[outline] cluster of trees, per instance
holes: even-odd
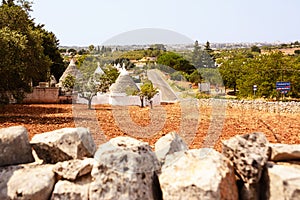
[[[161,44],[154,44],[156,45],[152,45],[147,49],[142,49],[130,51],[126,52],[121,55],[122,58],[125,58],[131,60],[139,60],[143,58],[144,57],[157,57],[161,55],[165,52],[166,52],[166,48]]]
[[[172,52],[165,52],[164,54],[160,55],[157,59],[157,63],[163,65],[170,67],[175,70],[183,72],[187,74],[191,74],[194,70],[195,69],[193,65],[186,59],[182,56],[176,53]]]
[[[279,97],[280,93],[276,89],[276,82],[283,81],[287,81],[291,83],[291,91],[286,95],[293,97],[300,97],[300,56],[286,56],[280,51],[271,52],[267,54],[261,54],[257,52],[251,52],[251,50],[232,50],[228,51],[224,51],[218,61],[220,64],[219,70],[222,76],[224,83],[227,88],[233,88],[235,93],[241,97],[253,97],[253,85],[257,85],[256,97],[272,98]]]
[[[109,64],[102,68],[104,73],[102,74],[96,74],[94,73],[97,67],[97,63],[101,63],[101,58],[89,55],[85,57],[85,58],[81,63],[79,67],[82,76],[77,78],[73,77],[67,77],[63,83],[67,87],[69,87],[79,93],[80,97],[86,99],[88,102],[88,108],[91,109],[91,105],[93,97],[97,95],[98,92],[104,93],[108,91],[110,86],[115,82],[119,75],[119,73],[117,69],[113,67]],[[151,81],[145,80],[140,89],[140,91],[128,91],[128,95],[136,95],[140,97],[141,101],[141,107],[144,107],[143,103],[145,98],[149,103],[152,108],[152,98],[158,93],[157,88],[154,87]],[[122,59],[118,59],[119,63],[123,61]]]
[[[65,66],[58,49],[58,41],[53,33],[44,29],[43,25],[36,25],[31,18],[29,14],[31,10],[31,3],[25,0],[20,0],[16,1],[12,0],[3,0],[0,6],[0,71],[0,95],[1,103],[8,103],[9,97],[12,94],[17,101],[21,101],[24,97],[24,94],[31,91],[32,85],[36,85],[41,81],[48,81],[51,73],[57,78],[61,75],[60,72],[63,72]]]
[[[184,79],[196,84],[203,82],[209,82],[212,84],[222,84],[220,80],[221,80],[216,67],[215,60],[215,55],[214,51],[210,47],[210,43],[207,41],[203,48],[201,47],[197,41],[195,41],[194,48],[192,52],[184,54],[184,56],[174,52],[166,52],[162,54],[158,57],[157,62],[158,63],[157,68],[170,74],[172,80],[182,80]]]
[[[96,47],[93,45],[89,45],[88,49],[87,50],[83,49],[79,50],[78,53],[79,55],[88,54],[99,54],[110,53],[112,52],[112,48],[110,47],[100,46],[102,47],[98,46]]]

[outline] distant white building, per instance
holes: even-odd
[[[133,93],[135,90],[137,93],[140,89],[130,76],[128,72],[126,71],[125,67],[121,68],[120,69],[120,74],[117,79],[115,83],[111,85],[109,89],[109,93],[104,94],[100,93],[96,94],[98,95],[93,98],[92,104],[94,105],[101,104],[108,104],[116,106],[130,106],[134,105],[139,106],[141,105],[141,101],[139,96],[134,96],[127,94],[129,93]],[[153,99],[153,105],[160,105],[160,94],[157,94]],[[87,102],[88,101],[82,98],[78,98],[76,103],[82,103],[86,104]],[[144,105],[149,105],[147,104],[149,103],[144,100]]]
[[[137,96],[132,96],[127,94],[129,93],[138,92],[139,90],[138,86],[135,83],[126,70],[124,66],[123,68],[120,69],[120,74],[115,83],[111,85],[109,89],[110,93],[109,98],[109,104],[114,105],[125,105],[123,106],[130,105],[140,105],[140,98]]]
[[[104,71],[101,69],[100,64],[99,62],[97,63],[98,65],[94,73],[94,75],[99,74],[100,75],[104,74]]]

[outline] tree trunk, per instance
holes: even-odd
[[[144,106],[144,97],[140,97],[141,105],[142,109]]]
[[[92,102],[92,98],[91,98],[89,99],[88,100],[88,109],[90,109],[91,111],[92,107],[91,106]]]
[[[153,109],[153,101],[151,100],[149,101],[150,105],[150,108]]]
[[[236,89],[237,91],[236,85],[235,83],[234,86],[234,93],[236,96]]]

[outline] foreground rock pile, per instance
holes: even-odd
[[[208,148],[190,150],[181,138],[175,133],[171,133],[159,139],[155,145],[155,152],[147,143],[128,137],[117,137],[101,145],[97,148],[88,129],[82,128],[67,128],[36,135],[29,142],[27,131],[23,126],[0,129],[0,199],[29,199],[33,200],[54,199],[140,199],[165,199],[169,200],[180,199],[262,199],[299,199],[300,193],[300,145],[270,144],[262,133],[255,133],[244,135],[239,135],[223,142],[223,153]]]

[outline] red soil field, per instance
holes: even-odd
[[[153,148],[156,141],[164,135],[172,131],[176,131],[184,138],[191,148],[212,147],[220,151],[222,146],[221,141],[229,138],[235,135],[256,132],[263,132],[270,142],[277,143],[300,144],[300,114],[269,113],[255,110],[241,110],[230,108],[226,108],[226,114],[216,122],[212,122],[212,109],[209,107],[200,107],[198,114],[198,123],[194,121],[181,127],[183,117],[180,104],[176,104],[162,105],[151,110],[147,107],[141,108],[137,106],[125,107],[126,108],[107,105],[96,106],[94,110],[88,110],[86,105],[58,104],[22,104],[18,105],[8,105],[0,108],[0,128],[12,126],[21,125],[27,128],[31,139],[36,134],[54,130],[66,127],[73,127],[80,126],[89,127],[97,144],[101,144],[111,138],[119,136],[130,136],[148,142]],[[213,127],[220,128],[220,132],[214,132],[208,134],[209,127]],[[152,121],[150,120],[151,112],[154,113]]]

